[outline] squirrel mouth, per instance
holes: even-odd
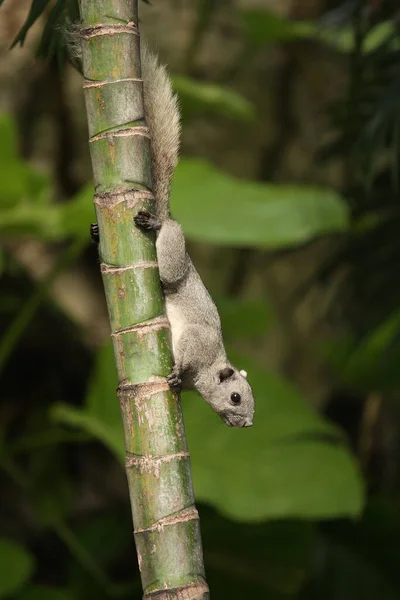
[[[230,427],[235,427],[240,428],[249,427],[253,425],[252,419],[246,418],[247,417],[233,416],[229,416],[227,415],[223,417],[224,422]]]

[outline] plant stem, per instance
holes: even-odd
[[[45,300],[51,286],[57,277],[68,265],[72,263],[83,250],[86,242],[80,238],[73,241],[60,256],[54,267],[42,282],[37,287],[32,295],[27,301],[11,323],[0,341],[0,374],[6,363],[23,334],[25,330],[32,320],[43,301]]]
[[[139,231],[134,225],[133,217],[140,210],[154,211],[152,188],[150,140],[144,117],[138,30],[137,0],[80,0],[83,72],[85,77],[84,85],[95,188],[95,202],[100,238],[101,268],[107,301],[119,382],[118,393],[124,427],[126,447],[126,467],[135,533],[136,548],[145,598],[161,600],[206,600],[209,596],[204,571],[198,514],[195,507],[190,465],[179,397],[169,389],[165,378],[172,370],[169,323],[165,316],[153,235]]]

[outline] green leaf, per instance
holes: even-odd
[[[263,248],[275,248],[288,247],[307,242],[319,235],[329,232],[344,232],[349,226],[348,207],[343,199],[333,190],[309,186],[263,184],[234,178],[215,169],[211,164],[198,160],[184,160],[178,167],[173,184],[171,203],[173,214],[182,225],[187,236],[192,240],[226,246],[255,246]]]
[[[268,10],[250,10],[241,12],[245,29],[245,33],[250,41],[257,45],[263,45],[275,43],[284,43],[297,41],[303,39],[313,40],[329,46],[342,53],[348,53],[354,51],[354,32],[351,26],[330,26],[317,22],[302,20],[292,20]],[[386,40],[395,35],[396,31],[394,21],[385,21],[377,24],[371,28],[365,37],[362,50],[366,54],[375,50]]]
[[[15,126],[11,118],[7,114],[0,113],[0,136],[1,140],[0,149],[0,161],[2,165],[2,175],[0,179],[0,214],[1,230],[7,230],[3,220],[10,219],[10,209],[19,203],[20,209],[27,208],[27,199],[44,202],[45,197],[44,192],[48,189],[49,183],[49,178],[44,174],[40,173],[18,157],[16,140],[17,136]]]
[[[254,105],[239,94],[234,91],[216,84],[198,81],[182,76],[173,76],[173,89],[179,94],[183,109],[188,108],[206,109],[214,111],[224,115],[245,121],[253,121],[255,117],[255,110]]]
[[[354,32],[352,27],[323,27],[317,24],[314,28],[313,38],[343,53],[351,53],[354,49]],[[393,22],[386,22],[378,23],[373,27],[369,31],[365,37],[363,44],[362,53],[367,54],[377,49],[386,39],[395,34],[395,26]]]
[[[11,48],[18,44],[19,42],[22,47],[25,40],[27,34],[30,28],[41,15],[45,10],[48,4],[49,4],[49,0],[32,0],[31,7],[28,16],[26,20],[13,42]]]
[[[203,505],[199,505],[205,564],[208,582],[215,598],[275,598],[277,594],[281,594],[288,600],[296,593],[305,581],[311,564],[315,525],[308,522],[287,521],[251,524],[242,524],[228,520]]]
[[[362,339],[358,341],[353,339],[349,336],[339,340],[326,343],[323,350],[329,362],[334,366],[341,381],[350,387],[365,391],[371,390],[378,391],[389,390],[400,385],[400,374],[399,370],[400,352],[399,336],[400,332],[400,311],[396,311],[377,327],[371,331]]]
[[[60,272],[76,259],[83,249],[83,242],[79,238],[72,243],[61,253],[52,269],[37,287],[31,296],[17,313],[0,339],[0,373],[16,345],[34,316],[42,301],[45,299],[50,286]]]
[[[216,302],[221,319],[223,332],[226,340],[234,338],[255,338],[265,334],[273,321],[275,316],[271,304],[266,300],[261,301],[255,300],[237,300],[229,298],[215,298]]]
[[[273,12],[268,10],[248,10],[242,12],[242,18],[247,36],[254,44],[268,44],[272,43],[294,41],[303,38],[310,37],[314,31],[314,25],[308,21],[297,21],[288,19]]]
[[[178,166],[173,184],[171,203],[173,215],[182,225],[188,239],[221,246],[275,248],[288,247],[308,241],[324,233],[345,231],[349,225],[348,209],[344,200],[333,190],[309,186],[262,184],[250,181],[236,179],[215,169],[212,165],[200,160],[183,159]],[[94,217],[92,202],[93,187],[89,186],[79,192],[63,210],[61,229],[70,234],[87,235],[87,226]]]
[[[259,370],[252,365],[236,360],[235,364],[248,371],[256,400],[256,410],[253,427],[247,430],[239,430],[223,427],[205,403],[196,398],[184,400],[185,420],[191,456],[196,497],[217,507],[221,513],[237,519],[248,521],[277,518],[300,518],[319,519],[357,515],[362,508],[363,494],[360,474],[348,450],[335,435],[334,430],[313,412],[290,385],[276,376]]]
[[[183,402],[188,439],[191,455],[195,489],[197,498],[214,506],[223,514],[235,519],[249,522],[275,518],[302,518],[317,519],[358,515],[363,503],[363,492],[360,474],[338,431],[320,418],[306,405],[298,393],[287,383],[278,377],[260,370],[243,360],[234,363],[247,370],[256,398],[256,411],[254,427],[246,430],[237,430],[224,426],[206,403],[194,394],[183,394]],[[52,415],[59,421],[84,427],[104,443],[123,461],[124,448],[120,414],[115,391],[117,383],[111,346],[107,346],[100,352],[86,408],[80,411],[69,406],[59,404]]]
[[[65,423],[75,427],[80,427],[98,439],[113,452],[123,460],[124,456],[122,422],[116,392],[117,385],[115,367],[112,349],[109,344],[104,350],[98,353],[94,372],[89,385],[86,400],[86,407],[84,411],[65,404],[58,403],[52,407],[51,416],[57,422]]]
[[[72,600],[72,596],[68,592],[68,591],[61,588],[50,587],[44,586],[33,586],[29,587],[19,594],[15,600]]]
[[[0,112],[0,132],[1,136],[0,153],[0,159],[2,162],[14,159],[17,155],[16,131],[14,122],[9,115]]]
[[[0,599],[17,591],[28,581],[33,573],[35,566],[34,557],[24,548],[10,539],[0,538]]]
[[[225,246],[255,246],[263,248],[273,248],[288,247],[308,241],[323,233],[343,231],[348,227],[348,209],[341,197],[331,190],[308,186],[269,185],[236,179],[220,172],[205,162],[193,160],[183,160],[178,167],[173,187],[172,202],[173,213],[182,224],[188,239]],[[91,185],[84,188],[66,204],[52,205],[42,201],[49,188],[48,179],[38,175],[28,166],[16,159],[10,159],[7,168],[8,174],[0,183],[0,197],[4,199],[0,209],[0,232],[7,235],[30,235],[47,240],[60,240],[71,236],[89,240],[88,225],[95,217],[92,199],[93,189]]]
[[[33,453],[30,477],[33,481],[31,493],[31,501],[34,506],[36,515],[42,526],[50,528],[56,526],[69,516],[71,510],[75,491],[67,473],[58,469],[61,460],[59,451],[55,448],[50,454],[45,447]]]
[[[76,236],[89,239],[89,227],[90,223],[95,222],[96,218],[93,200],[94,191],[93,184],[89,184],[81,189],[68,203],[64,204],[64,209],[61,216],[61,227],[64,235],[69,236]]]
[[[114,507],[110,510],[94,514],[89,521],[85,520],[81,525],[76,534],[80,542],[87,552],[96,557],[98,564],[104,566],[112,564],[119,556],[124,549],[131,544],[131,533],[127,524],[131,524],[132,517],[128,505],[123,505],[117,511]],[[108,544],[102,544],[106,538]],[[75,563],[74,568],[78,566]]]

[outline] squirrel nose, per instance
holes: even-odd
[[[243,427],[249,427],[253,425],[253,423],[252,419],[247,418],[244,423]]]

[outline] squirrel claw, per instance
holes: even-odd
[[[90,226],[90,232],[93,243],[99,244],[99,228],[97,223],[92,223]]]
[[[156,230],[160,229],[161,225],[157,217],[146,211],[139,211],[137,215],[134,218],[136,226],[142,229],[149,230]]]
[[[178,388],[181,386],[182,382],[177,371],[172,371],[167,377],[167,381],[170,387],[174,388]]]

